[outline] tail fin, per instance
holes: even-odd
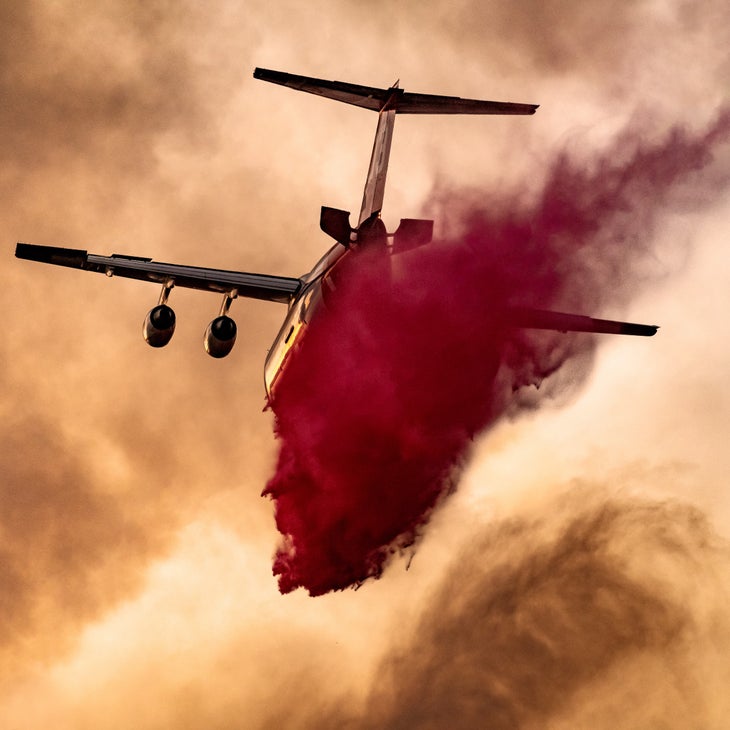
[[[409,93],[399,88],[398,82],[386,89],[364,86],[338,81],[330,81],[265,69],[256,68],[253,74],[256,78],[379,112],[379,119],[357,228],[367,221],[379,215],[382,208],[385,184],[394,124],[396,114],[501,114],[524,115],[534,114],[539,105],[465,99],[449,96]]]

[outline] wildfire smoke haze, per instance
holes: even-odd
[[[725,730],[728,713],[728,537],[730,533],[728,348],[727,144],[728,17],[725,3],[654,2],[370,3],[146,2],[5,3],[0,9],[0,224],[6,257],[0,271],[4,335],[0,342],[0,429],[0,726],[14,730],[99,728],[436,727],[552,728],[647,728]],[[159,295],[152,286],[14,260],[15,241],[125,253],[181,263],[297,276],[310,268],[328,243],[316,227],[320,204],[351,210],[360,199],[375,123],[371,113],[273,87],[250,78],[255,66],[384,87],[399,77],[407,90],[541,104],[531,118],[398,118],[383,215],[390,230],[401,216],[435,218],[438,241],[399,260],[398,327],[379,308],[352,311],[325,371],[338,398],[316,402],[317,379],[276,415],[262,412],[261,363],[284,313],[279,306],[238,300],[232,308],[240,336],[231,357],[214,363],[202,352],[201,336],[220,305],[201,293],[172,291],[179,326],[169,347],[154,351],[143,344],[139,324]],[[484,329],[503,299],[532,304],[547,306],[662,326],[654,339],[590,337]],[[323,510],[279,480],[287,458],[321,489],[356,459],[365,464],[355,500],[335,491]],[[413,476],[399,464],[423,464],[421,503],[394,489],[387,514],[365,500],[386,454],[392,482]],[[350,429],[355,421],[343,402],[363,408],[357,439],[331,441],[300,413],[310,398]],[[369,329],[379,316],[394,354],[388,379]],[[308,587],[282,596],[270,569],[276,546],[282,588]],[[383,569],[357,591],[330,591]],[[291,553],[276,530],[275,518],[300,549]],[[413,561],[392,555],[417,537]],[[433,327],[445,337],[440,354],[427,339]],[[449,271],[461,290],[436,287]],[[351,285],[373,292],[365,270]],[[259,497],[267,482],[278,491],[275,502]],[[469,361],[471,338],[484,360]],[[359,522],[340,518],[359,509]]]
[[[718,612],[709,619],[702,615],[708,604],[719,608],[727,593],[717,589],[717,576],[727,580],[727,546],[718,545],[703,515],[684,505],[661,504],[625,497],[606,501],[603,490],[582,483],[552,503],[550,515],[521,515],[489,529],[463,553],[419,620],[381,664],[369,697],[370,717],[347,721],[346,705],[334,714],[330,727],[488,727],[497,730],[527,727],[569,727],[584,724],[608,729],[616,719],[610,713],[622,712],[621,727],[648,728],[670,703],[675,711],[675,727],[721,727],[723,719],[707,709],[713,695],[730,675],[718,656],[728,649],[727,621]],[[704,672],[718,672],[705,689],[692,688],[705,702],[688,703],[686,681],[696,661]],[[634,712],[622,714],[630,702]],[[654,696],[643,695],[649,686]]]

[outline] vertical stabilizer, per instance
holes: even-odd
[[[380,112],[363,197],[361,209],[358,221],[358,227],[374,215],[378,215],[382,209],[385,185],[396,113],[395,105],[388,102],[397,99],[397,82],[392,88],[391,95]]]

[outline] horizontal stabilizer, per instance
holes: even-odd
[[[420,94],[403,92],[397,100],[396,113],[401,114],[454,114],[527,115],[534,114],[539,105],[508,102],[489,101],[466,99],[458,97]]]
[[[265,69],[256,68],[253,75],[256,78],[379,112],[385,108],[394,109],[398,114],[534,114],[539,105],[463,99],[458,97],[409,93],[395,87],[385,89],[360,85],[337,81],[331,81]]]
[[[568,331],[640,336],[653,336],[658,331],[658,326],[592,318],[587,316],[563,313],[537,309],[523,308],[512,308],[507,311],[507,318],[510,325],[515,327],[552,330],[564,332]]]
[[[389,93],[385,90],[337,81],[330,81],[260,68],[256,68],[253,73],[254,78],[274,83],[298,90],[373,110],[379,112]]]

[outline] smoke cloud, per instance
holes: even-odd
[[[122,284],[107,305],[96,306],[93,281],[79,298],[63,282],[64,274],[13,259],[13,245],[19,240],[107,251],[115,240],[121,250],[164,248],[169,211],[179,204],[178,192],[170,187],[160,151],[171,137],[179,153],[207,150],[217,133],[189,44],[205,30],[198,11],[183,4],[105,3],[52,4],[4,2],[0,8],[0,223],[3,233],[2,302],[6,332],[0,343],[0,559],[0,690],[72,649],[84,628],[141,588],[149,561],[169,549],[186,508],[217,489],[182,466],[181,453],[196,454],[214,484],[225,484],[212,452],[231,447],[223,435],[207,455],[197,449],[212,419],[217,395],[203,385],[192,394],[174,363],[159,364],[123,396],[125,380],[146,357],[143,347],[132,356],[125,343],[125,327],[113,323],[118,312],[137,341],[144,308],[129,312]],[[199,413],[169,429],[170,403],[184,399]],[[157,292],[149,291],[145,304],[156,300]],[[85,357],[96,352],[93,366]],[[218,373],[221,385],[230,376]],[[250,410],[258,412],[259,396]]]
[[[712,163],[714,151],[730,137],[730,113],[724,111],[703,133],[674,128],[659,142],[634,127],[626,131],[605,152],[586,162],[561,153],[551,165],[541,188],[530,195],[483,195],[467,201],[462,193],[441,195],[440,203],[451,236],[403,257],[392,291],[382,255],[368,254],[336,278],[337,300],[323,322],[314,321],[277,391],[274,406],[281,446],[277,471],[265,490],[275,499],[277,525],[284,538],[273,566],[283,593],[303,585],[313,596],[380,576],[388,555],[412,546],[436,504],[454,488],[474,437],[502,415],[537,405],[536,388],[568,364],[576,364],[564,380],[551,379],[541,395],[581,382],[597,340],[593,336],[512,330],[503,312],[506,306],[529,306],[599,316],[605,307],[622,305],[646,275],[655,221],[671,199],[689,185],[695,204],[717,183],[716,175],[700,175]]]
[[[38,414],[6,415],[6,429],[0,452],[4,466],[0,491],[0,518],[2,522],[2,544],[0,548],[0,578],[3,588],[3,599],[0,603],[0,624],[3,628],[0,644],[0,689],[17,676],[21,667],[47,661],[71,647],[77,631],[87,622],[98,618],[107,607],[140,586],[140,577],[136,565],[158,551],[168,536],[165,531],[152,535],[145,527],[144,522],[115,495],[101,492],[93,475],[84,464],[67,452],[61,435]]]
[[[638,495],[693,501],[723,535],[730,523],[726,437],[730,400],[722,377],[730,368],[727,340],[727,161],[715,138],[703,140],[712,111],[727,103],[728,17],[724,2],[533,2],[282,2],[89,0],[59,3],[0,3],[0,308],[4,314],[0,356],[0,727],[15,729],[317,727],[428,722],[414,702],[417,684],[449,690],[430,710],[467,726],[472,702],[499,719],[537,728],[726,728],[728,712],[727,556],[692,509],[613,500],[618,469]],[[600,286],[580,290],[544,284],[557,305],[617,319],[632,296],[630,319],[663,325],[653,341],[613,338],[595,359],[590,338],[539,333],[501,339],[496,375],[481,362],[477,382],[490,405],[470,423],[477,434],[484,419],[495,427],[472,447],[461,424],[424,463],[456,463],[418,497],[430,518],[408,572],[393,566],[361,589],[308,598],[305,589],[280,596],[268,562],[278,539],[270,502],[258,496],[274,469],[277,445],[263,404],[261,363],[284,312],[278,305],[238,300],[233,313],[241,333],[231,358],[213,363],[201,350],[202,332],[220,305],[202,292],[173,292],[179,327],[169,348],[154,352],[141,341],[140,322],[159,294],[146,284],[32,264],[12,257],[16,240],[133,254],[182,263],[296,276],[307,270],[328,242],[316,228],[321,203],[346,208],[359,200],[375,120],[370,113],[261,84],[250,77],[255,65],[383,86],[400,77],[407,90],[541,103],[532,119],[398,119],[383,218],[394,229],[399,216],[417,216],[434,179],[440,181],[421,215],[437,219],[438,244],[393,261],[407,286],[382,295],[400,303],[412,329],[390,339],[396,353],[415,352],[421,358],[390,372],[369,370],[367,353],[386,347],[349,311],[324,378],[343,372],[354,391],[404,375],[429,385],[419,365],[450,356],[429,351],[432,328],[456,327],[466,292],[454,290],[424,317],[419,300],[443,278],[420,263],[422,256],[467,269],[479,261],[466,248],[492,245],[511,211],[534,238],[531,217],[559,163],[579,173],[566,197],[583,208],[584,182],[629,163],[636,149],[660,149],[668,126],[681,123],[676,153],[702,143],[716,159],[657,188],[646,180],[592,240],[608,248],[613,230],[627,230],[634,243],[630,262],[618,243],[616,269],[563,245],[573,270]],[[326,513],[279,510],[297,535],[316,529],[331,572],[306,576],[324,589],[361,562],[337,566],[341,549],[349,559],[378,544],[371,569],[409,540],[398,532],[415,513],[372,506],[387,491],[376,487],[369,509],[375,539],[333,524],[351,505]],[[378,405],[411,428],[408,446],[415,462],[430,413],[394,411],[399,382]],[[382,425],[363,420],[361,446],[336,438],[341,471],[371,443],[375,454],[404,445],[371,438]],[[511,385],[541,379],[529,357],[552,347],[560,367],[536,388]],[[604,485],[589,506],[582,488],[561,507],[553,496],[576,477]],[[581,535],[580,525],[593,525],[605,541],[585,540],[585,572],[561,534]],[[464,702],[439,665],[459,676],[460,661],[483,680],[484,696],[463,676]],[[582,381],[581,397],[564,408],[527,412],[557,395],[561,405]],[[435,513],[426,506],[460,478],[459,491]],[[489,651],[470,651],[470,642],[521,660],[496,668]],[[638,110],[645,110],[619,143],[607,142]],[[344,411],[343,403],[310,395],[318,410]],[[529,279],[500,243],[511,277]],[[372,304],[379,286],[362,271],[363,290]],[[513,614],[498,610],[512,580]],[[287,577],[307,567],[301,551]],[[487,308],[478,289],[468,306]],[[579,589],[584,575],[600,596]],[[658,613],[651,626],[640,600]],[[527,518],[521,503],[540,504]]]
[[[722,700],[708,713],[714,691],[728,678],[727,662],[714,662],[727,646],[728,628],[722,607],[725,598],[715,579],[727,571],[728,547],[719,542],[702,514],[688,506],[623,497],[606,500],[601,491],[582,483],[551,506],[548,516],[520,516],[494,526],[462,554],[416,624],[379,665],[361,716],[343,707],[329,714],[329,727],[372,728],[453,728],[611,727],[620,716],[620,727],[721,727]],[[703,689],[696,689],[707,671],[716,675]]]

